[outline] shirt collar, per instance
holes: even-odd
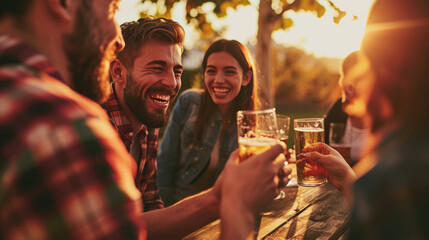
[[[134,134],[134,132],[130,122],[125,113],[121,108],[115,92],[115,86],[113,82],[112,82],[110,90],[110,94],[108,99],[103,105],[107,111],[110,118],[113,123],[117,128],[120,135],[126,138],[131,141],[135,138],[133,137],[139,133]],[[146,125],[142,124],[142,128],[139,132],[142,137],[146,136],[149,130]]]
[[[64,83],[63,79],[55,67],[48,60],[45,56],[40,53],[30,46],[26,44],[20,40],[0,33],[0,61],[4,61],[6,63],[20,63],[25,65],[31,69],[36,73],[41,72],[46,74]]]

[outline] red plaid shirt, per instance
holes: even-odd
[[[147,212],[153,210],[163,208],[164,205],[159,195],[159,191],[157,186],[156,179],[157,170],[156,163],[157,156],[158,136],[159,128],[148,128],[143,125],[143,128],[138,135],[140,136],[140,158],[137,162],[138,166],[137,174],[135,180],[136,185],[142,194],[143,206],[143,211]],[[130,122],[121,108],[114,92],[114,85],[112,84],[112,90],[109,99],[102,105],[108,115],[111,122],[118,132],[127,149],[130,150],[130,148],[135,136],[132,128]]]
[[[132,173],[136,173],[136,165],[121,142],[116,132],[109,123],[106,115],[99,105],[75,92],[62,82],[54,66],[42,55],[16,39],[0,35],[0,239],[136,239],[146,235],[144,227],[138,217],[141,194],[135,186]]]

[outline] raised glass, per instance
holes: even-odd
[[[294,122],[295,142],[296,160],[297,172],[298,184],[301,186],[311,187],[312,186],[318,186],[326,183],[325,169],[318,163],[298,156],[301,154],[303,149],[317,143],[324,143],[324,125],[323,118],[303,118],[301,119],[295,119]]]
[[[252,156],[263,152],[267,150],[272,146],[278,143],[276,115],[275,108],[270,109],[262,110],[254,110],[237,111],[237,124],[239,148],[239,158],[241,162]]]

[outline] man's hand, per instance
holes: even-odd
[[[284,165],[285,157],[283,153],[286,146],[282,143],[274,146],[265,152],[261,154],[253,156],[243,162],[239,163],[238,158],[238,151],[233,152],[225,167],[221,177],[213,189],[220,188],[221,204],[222,236],[225,238],[238,238],[247,237],[253,230],[255,216],[276,197],[289,180],[291,169]]]

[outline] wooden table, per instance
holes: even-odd
[[[284,189],[286,195],[283,199],[274,200],[262,213],[255,228],[255,239],[342,239],[346,236],[348,228],[349,210],[349,206],[342,194],[328,183],[320,187],[288,187]],[[220,233],[220,221],[218,220],[196,231],[184,238],[185,240],[202,239],[219,239]],[[295,171],[295,165],[291,165]]]

